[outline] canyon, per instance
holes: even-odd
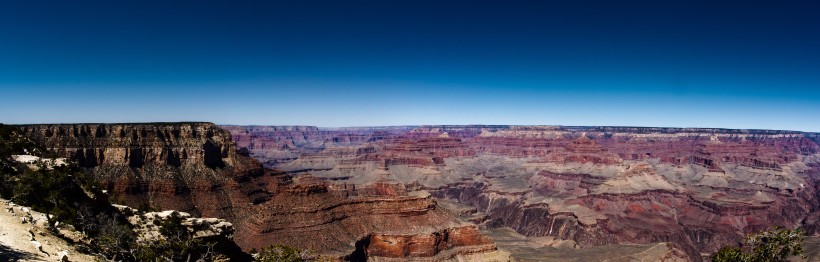
[[[818,234],[818,179],[820,172],[820,134],[791,131],[678,128],[477,125],[473,126],[410,126],[342,128],[321,128],[306,126],[219,126],[209,123],[146,123],[138,124],[95,124],[19,125],[25,135],[84,168],[110,192],[111,200],[128,206],[173,209],[199,216],[224,219],[234,225],[234,240],[245,251],[280,243],[338,260],[372,261],[522,260],[593,261],[616,257],[620,260],[701,261],[724,245],[737,243],[745,234],[775,226],[804,228],[810,236]]]
[[[567,241],[581,250],[619,245],[643,245],[662,244],[671,250],[660,257],[673,254],[691,261],[703,260],[723,246],[737,243],[746,234],[776,226],[791,228],[803,227],[810,236],[818,234],[818,177],[820,173],[820,134],[792,131],[679,128],[536,126],[413,126],[403,127],[321,128],[305,126],[225,126],[240,150],[261,161],[267,167],[298,177],[308,174],[331,185],[363,187],[385,183],[402,185],[410,190],[430,192],[440,205],[479,227],[490,237],[499,229],[509,229],[526,240],[546,238]],[[515,245],[500,248],[511,252],[513,258],[524,259],[527,253]]]
[[[224,219],[234,226],[233,238],[236,244],[247,252],[276,244],[290,246],[324,258],[336,260],[407,260],[432,261],[494,257],[504,260],[505,253],[499,251],[491,240],[480,233],[476,225],[462,220],[447,210],[439,207],[435,199],[429,192],[410,189],[399,183],[376,183],[368,185],[333,184],[309,175],[294,176],[278,170],[265,168],[243,150],[237,150],[229,132],[211,123],[146,123],[142,124],[79,124],[18,126],[22,133],[46,148],[84,168],[108,193],[112,201],[135,208],[175,210],[197,216]]]

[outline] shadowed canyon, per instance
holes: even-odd
[[[341,260],[404,261],[470,260],[475,261],[596,261],[601,260],[702,261],[723,246],[741,241],[744,235],[774,226],[805,229],[810,236],[818,234],[820,175],[820,134],[790,131],[677,128],[541,126],[419,126],[340,128],[320,128],[305,126],[219,126],[208,123],[155,123],[147,124],[80,124],[19,126],[23,133],[64,157],[74,160],[110,191],[113,200],[134,207],[145,205],[188,212],[196,216],[224,218],[235,225],[234,241],[245,251],[280,243]]]

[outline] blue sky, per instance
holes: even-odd
[[[29,1],[0,2],[0,123],[207,121],[223,124],[251,124],[341,126],[440,124],[541,124],[751,128],[820,131],[820,15],[820,5],[810,1],[494,1],[254,1]]]

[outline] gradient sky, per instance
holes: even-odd
[[[546,124],[748,128],[820,131],[820,1],[679,1],[675,0],[585,1],[423,1],[419,0],[359,1],[153,1],[147,0],[55,1],[0,1],[0,123],[207,121],[223,124],[252,124],[340,126],[438,124]]]

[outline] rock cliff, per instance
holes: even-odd
[[[23,133],[64,157],[77,162],[80,166],[88,168],[89,172],[114,195],[114,201],[137,207],[145,205],[182,211],[205,216],[231,218],[236,214],[235,208],[245,206],[252,202],[246,194],[236,192],[242,177],[260,175],[263,169],[251,159],[237,154],[229,133],[210,123],[146,123],[142,124],[72,124],[19,126]]]
[[[180,210],[198,216],[220,218],[230,222],[235,230],[233,237],[237,244],[247,251],[275,244],[286,245],[341,259],[358,259],[375,256],[398,259],[412,257],[436,260],[495,252],[495,246],[470,223],[461,220],[446,210],[438,207],[436,200],[428,192],[409,189],[402,184],[373,182],[365,185],[331,183],[306,174],[295,176],[276,170],[267,169],[248,155],[254,155],[271,163],[287,162],[279,153],[264,150],[282,150],[286,154],[316,154],[316,159],[343,153],[352,155],[369,152],[367,147],[331,152],[330,147],[340,148],[381,141],[397,131],[355,129],[349,134],[328,138],[326,134],[309,127],[257,127],[248,129],[246,133],[228,127],[229,132],[209,123],[147,123],[143,124],[94,124],[26,125],[19,128],[28,136],[64,157],[77,162],[110,192],[113,200],[130,206]],[[411,245],[403,247],[389,247],[365,239],[409,238]],[[250,131],[265,134],[261,140],[249,144]],[[226,225],[218,221],[205,221],[209,224]],[[391,251],[396,248],[409,250],[397,253]],[[244,146],[236,150],[235,142]],[[235,133],[237,142],[233,141],[231,133]],[[199,223],[193,218],[186,218],[194,223]],[[262,150],[265,154],[253,154]]]

